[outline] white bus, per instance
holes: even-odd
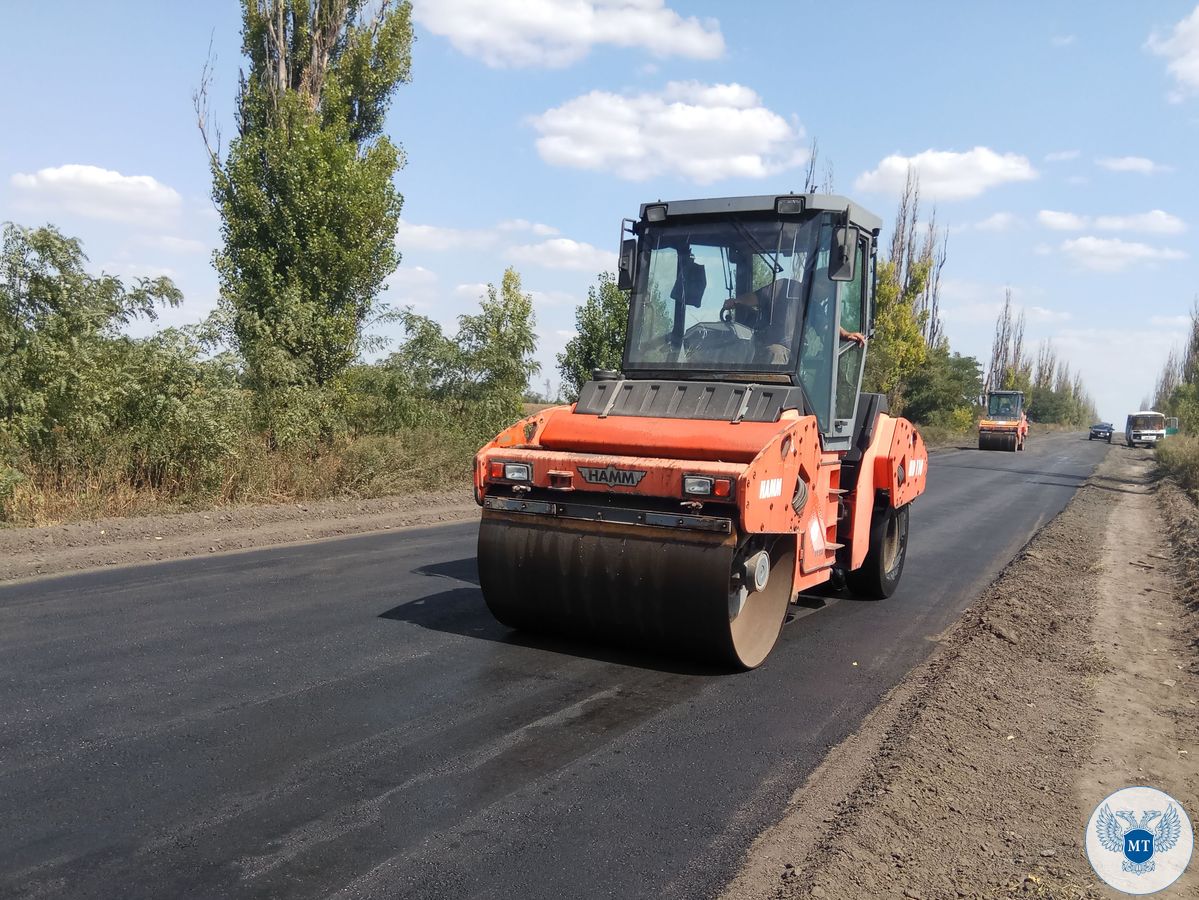
[[[1129,447],[1140,445],[1151,447],[1155,446],[1157,442],[1164,438],[1166,433],[1166,422],[1165,417],[1162,413],[1151,410],[1143,410],[1129,415],[1126,422],[1125,437],[1126,442]]]

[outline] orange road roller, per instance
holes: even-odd
[[[979,434],[978,445],[980,450],[1024,451],[1029,428],[1027,418],[1023,410],[1024,396],[1023,392],[1014,390],[997,390],[988,392],[987,399],[987,414],[979,421]]]
[[[596,370],[573,405],[548,408],[503,431],[475,457],[475,492],[482,511],[478,548],[479,583],[494,617],[511,628],[644,646],[744,670],[760,666],[777,642],[790,605],[804,592],[830,582],[863,598],[887,598],[897,589],[907,552],[910,504],[925,490],[928,458],[923,438],[909,421],[889,415],[885,397],[860,391],[872,319],[879,218],[841,196],[792,194],[644,203],[638,219],[622,221],[618,281],[631,297],[622,372]]]

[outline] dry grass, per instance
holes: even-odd
[[[1174,435],[1161,442],[1156,449],[1157,460],[1162,469],[1177,480],[1187,490],[1193,492],[1199,491],[1199,437],[1184,435]]]
[[[129,477],[130,466],[119,461],[97,468],[22,469],[0,495],[0,525],[41,526],[105,517],[146,514],[247,503],[269,503],[330,498],[365,498],[432,490],[469,481],[475,442],[465,435],[416,428],[396,435],[347,438],[314,450],[269,451],[263,441],[252,441],[238,453],[214,462],[204,479],[187,478],[186,474],[151,481]]]

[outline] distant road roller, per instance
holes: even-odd
[[[1023,392],[1014,390],[996,390],[988,393],[986,414],[979,422],[979,444],[979,450],[1024,451],[1029,428],[1023,406],[1024,396]]]
[[[631,298],[622,372],[596,370],[574,405],[548,408],[499,433],[476,457],[475,490],[483,511],[477,552],[482,593],[495,618],[513,628],[643,645],[738,668],[755,668],[767,658],[799,593],[831,581],[865,598],[888,598],[898,586],[907,552],[910,504],[925,490],[928,457],[923,439],[910,422],[889,415],[885,397],[860,391],[872,315],[879,218],[843,197],[809,194],[646,203],[622,224],[618,282]]]

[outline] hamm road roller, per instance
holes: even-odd
[[[1024,451],[1028,432],[1028,422],[1023,409],[1024,392],[1012,390],[988,391],[986,416],[979,421],[979,450]]]
[[[863,597],[885,599],[898,585],[907,552],[910,504],[926,487],[927,451],[912,423],[889,415],[884,397],[860,391],[872,309],[880,219],[841,196],[793,194],[645,203],[637,220],[623,220],[617,282],[631,293],[622,371],[596,370],[574,405],[546,409],[503,431],[476,456],[475,489],[482,511],[478,548],[480,584],[487,605],[500,622],[517,629],[635,644],[747,670],[762,664],[778,639],[790,605],[802,593],[830,581]]]

